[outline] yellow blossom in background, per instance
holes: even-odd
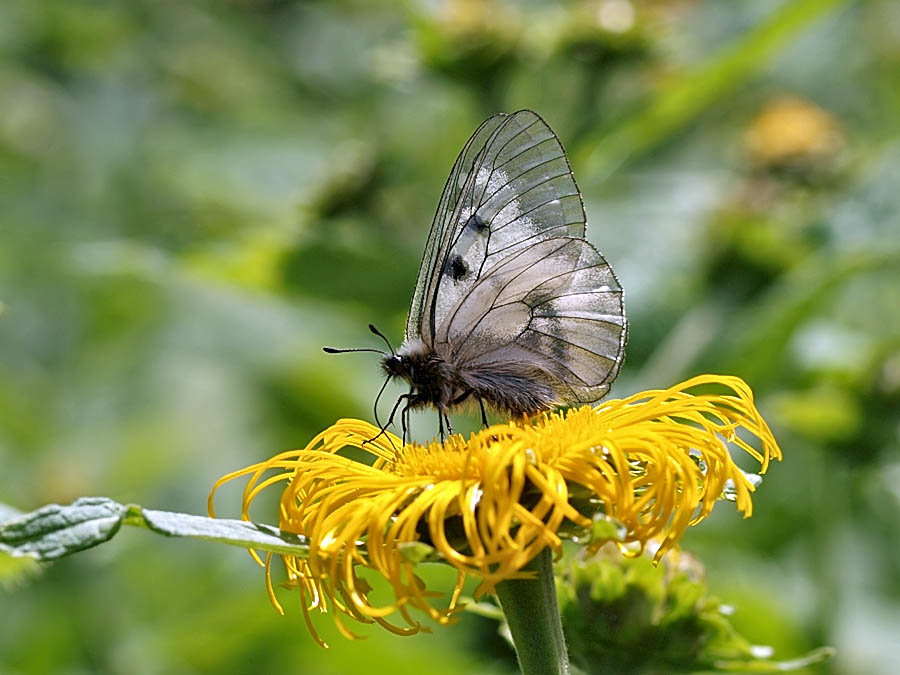
[[[806,100],[793,96],[781,96],[770,101],[751,123],[744,133],[744,147],[754,163],[766,165],[805,160],[810,161],[826,159],[840,150],[845,142],[838,120],[823,109]]]
[[[470,574],[480,580],[476,598],[507,579],[524,577],[523,567],[547,546],[558,554],[564,537],[574,537],[598,548],[614,535],[594,527],[597,517],[618,523],[618,545],[636,554],[651,540],[661,542],[656,559],[675,545],[687,527],[705,518],[728,486],[739,510],[749,517],[754,486],[732,460],[727,446],[738,447],[756,460],[764,473],[770,461],[782,455],[746,384],[737,377],[702,375],[665,390],[649,390],[627,398],[488,427],[465,439],[455,435],[443,443],[401,445],[399,438],[359,420],[341,420],[314,438],[304,449],[287,452],[219,479],[210,497],[210,514],[215,490],[224,482],[248,476],[241,513],[248,521],[251,502],[268,486],[284,484],[280,502],[279,528],[309,538],[310,557],[282,556],[289,584],[299,589],[306,622],[315,636],[308,610],[331,611],[342,633],[352,638],[340,615],[407,634],[423,629],[408,611],[414,607],[441,624],[452,620],[463,583]],[[459,572],[456,587],[448,602],[435,604],[440,594],[428,590],[414,572],[417,548],[425,544]],[[385,577],[394,594],[386,604],[374,604],[368,599],[369,585],[356,572],[367,567]],[[373,455],[371,466],[337,453],[351,446]],[[271,601],[282,611],[271,586],[271,553],[264,562]],[[690,388],[726,387],[730,393],[689,393]],[[404,625],[387,621],[396,613]]]

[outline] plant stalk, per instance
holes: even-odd
[[[525,675],[569,675],[570,671],[567,652],[558,607],[552,563],[552,551],[547,547],[523,569],[537,572],[536,579],[511,579],[499,583],[495,589],[510,629],[521,672]]]

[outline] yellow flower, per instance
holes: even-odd
[[[794,96],[781,96],[770,101],[753,121],[744,133],[744,145],[751,159],[758,164],[774,165],[805,160],[822,160],[834,156],[845,144],[844,136],[837,120],[827,112],[810,102]]]
[[[595,548],[612,539],[632,554],[640,553],[650,540],[661,542],[656,560],[675,545],[687,527],[704,519],[727,488],[745,518],[751,514],[753,484],[729,456],[728,443],[742,449],[761,464],[761,472],[782,455],[767,425],[756,409],[750,388],[737,377],[702,375],[665,390],[646,391],[627,398],[492,426],[464,438],[455,435],[443,443],[401,445],[400,439],[365,422],[345,419],[319,434],[304,449],[287,452],[219,479],[210,496],[210,514],[215,490],[226,481],[249,476],[243,499],[243,518],[249,520],[249,504],[269,485],[285,483],[280,502],[279,528],[309,538],[309,557],[282,556],[289,584],[299,589],[306,622],[315,637],[308,609],[331,611],[342,634],[353,637],[340,615],[367,623],[376,622],[397,633],[408,634],[425,629],[410,614],[411,607],[422,611],[439,623],[448,623],[458,610],[457,599],[468,575],[480,579],[476,598],[507,579],[529,576],[522,568],[546,547],[559,553],[563,538],[573,538]],[[413,571],[422,548],[458,570],[455,592],[443,607],[434,602],[440,594],[427,590]],[[394,594],[387,604],[375,604],[368,596],[371,587],[356,572],[367,567],[385,577]],[[272,553],[264,561],[253,555],[265,567],[270,600],[282,612],[271,585]],[[372,456],[371,465],[337,454],[349,446]],[[687,393],[704,385],[726,386],[732,393]],[[404,626],[387,621],[398,613]]]

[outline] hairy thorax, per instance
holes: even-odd
[[[453,407],[455,402],[464,392],[464,384],[459,380],[457,370],[420,340],[411,340],[403,343],[397,353],[386,357],[382,362],[383,369],[390,377],[399,377],[410,384],[410,408],[420,408],[432,405],[445,411]]]

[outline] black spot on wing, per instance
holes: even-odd
[[[469,267],[460,254],[455,254],[448,262],[446,269],[446,274],[456,281],[458,281],[466,277],[469,271]]]
[[[463,201],[470,215],[458,230],[447,253],[447,262],[455,252],[465,255],[476,279],[486,271],[485,265],[494,252],[488,246],[480,251],[481,264],[465,253],[472,242],[467,233],[474,224],[489,240],[495,229],[502,229],[532,214],[536,218],[528,228],[537,227],[537,232],[521,233],[528,239],[552,238],[559,235],[558,229],[567,229],[570,235],[583,236],[584,213],[579,194],[561,144],[553,132],[540,117],[529,111],[521,111],[506,119],[493,133],[471,166],[474,175],[483,167],[488,173],[469,183]],[[494,221],[498,216],[509,211],[520,198],[523,213],[506,214],[499,223]],[[499,245],[504,249],[513,247],[515,241],[505,241]],[[504,171],[504,180],[498,184],[495,178],[499,170]],[[513,129],[520,120],[525,123],[520,127]],[[567,202],[570,198],[575,204],[570,206]]]
[[[489,227],[489,223],[478,214],[476,213],[469,217],[464,228],[480,233],[484,233]]]

